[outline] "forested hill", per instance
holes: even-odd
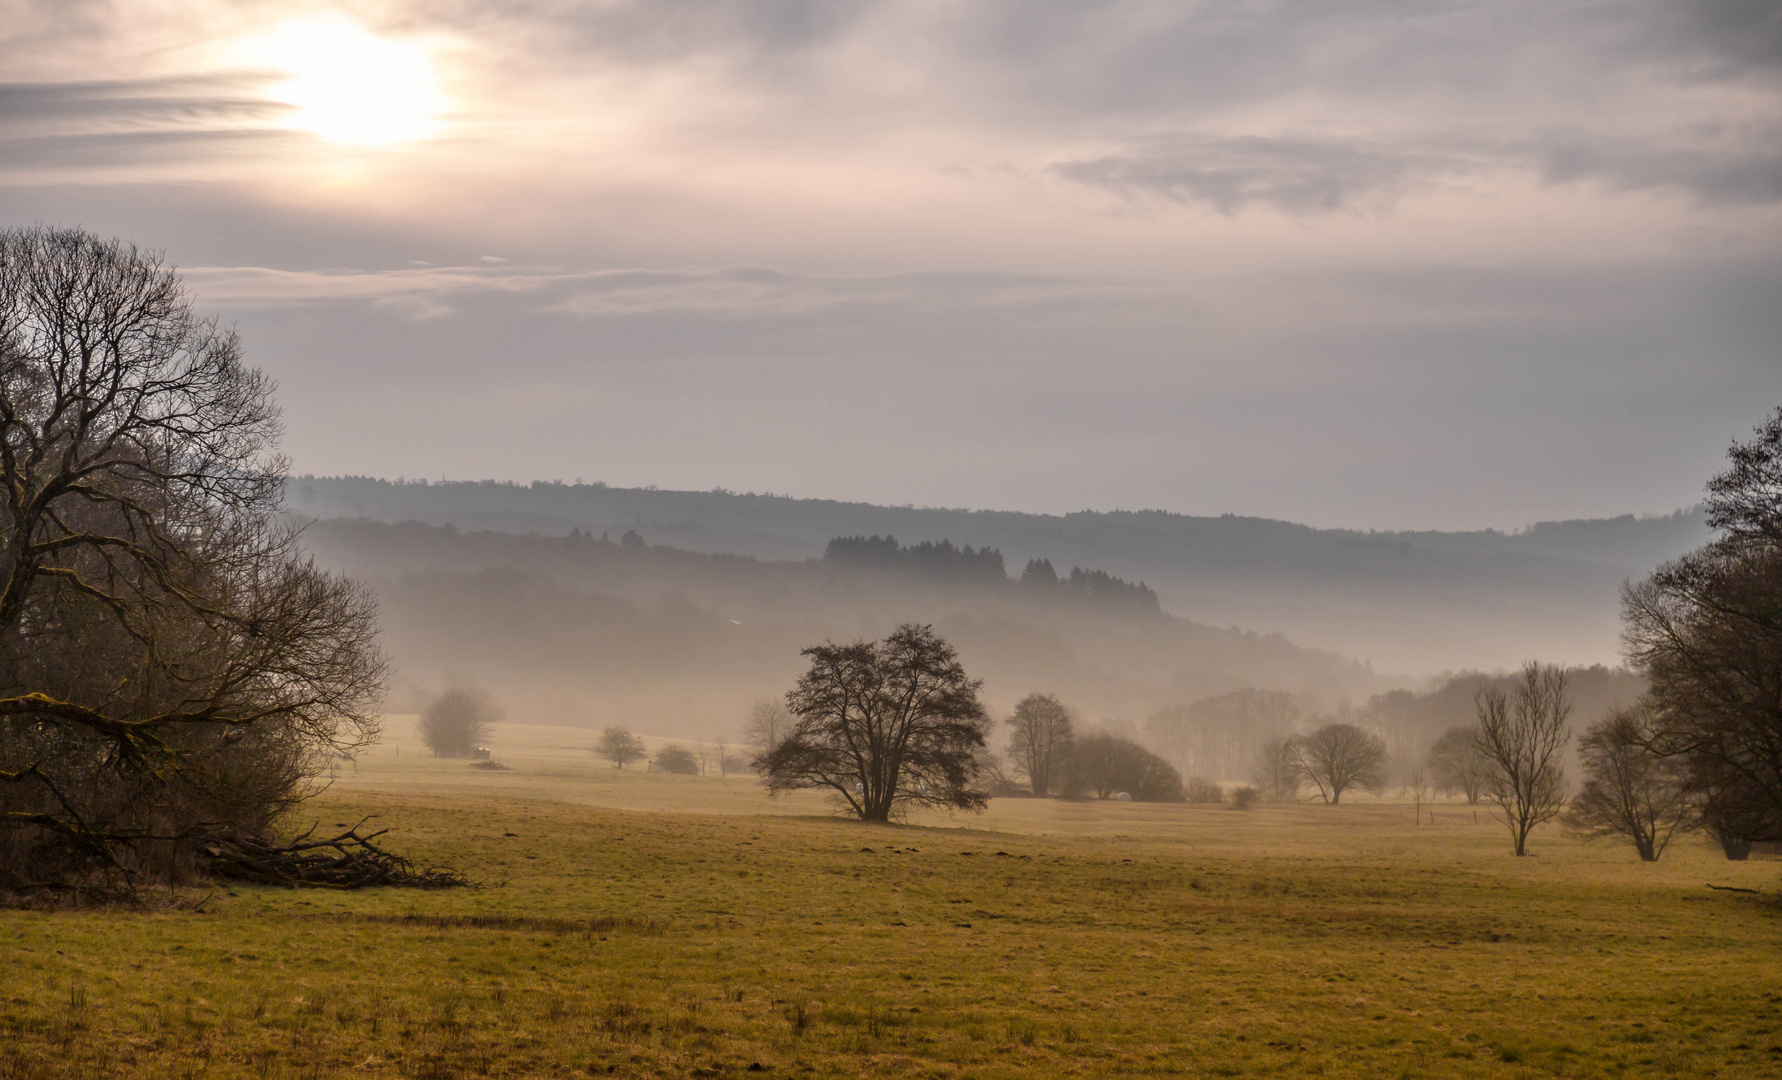
[[[398,669],[396,712],[456,678],[489,685],[517,716],[574,724],[626,723],[656,734],[716,737],[730,734],[750,699],[783,693],[801,670],[800,649],[823,641],[880,636],[904,620],[934,624],[958,649],[998,715],[1029,691],[1057,692],[1088,722],[1122,719],[1133,724],[1158,709],[1252,686],[1287,690],[1313,710],[1362,701],[1396,683],[1344,657],[1295,645],[1280,637],[1198,625],[1161,612],[1148,588],[1092,568],[1011,577],[988,565],[1001,557],[944,543],[914,548],[882,538],[867,551],[843,538],[838,559],[767,560],[648,544],[638,533],[522,535],[421,524],[334,519],[311,522],[303,541],[320,562],[364,579],[380,597],[384,640]]]
[[[573,528],[618,536],[633,530],[651,544],[776,559],[816,558],[837,537],[895,536],[905,546],[942,542],[999,551],[1011,571],[1035,559],[1098,569],[1155,589],[1165,610],[1205,623],[1282,633],[1296,641],[1367,659],[1378,669],[1417,673],[1476,667],[1506,667],[1533,656],[1574,663],[1617,662],[1619,584],[1702,542],[1709,535],[1699,510],[1664,516],[1540,523],[1519,531],[1380,533],[1323,529],[1257,518],[1190,516],[1154,511],[1054,515],[886,506],[752,494],[621,489],[596,484],[390,481],[376,479],[298,477],[287,488],[292,511],[316,517],[451,524],[463,529],[564,536]]]

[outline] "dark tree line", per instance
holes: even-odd
[[[827,546],[822,560],[836,565],[891,570],[901,570],[933,576],[1002,582],[1007,576],[1002,552],[987,546],[976,550],[969,546],[955,546],[947,540],[903,546],[892,536],[873,536],[834,537]]]
[[[152,253],[76,230],[35,227],[0,231],[0,890],[122,888],[186,874],[235,838],[265,839],[281,814],[302,800],[328,755],[350,753],[375,738],[385,668],[375,643],[375,609],[369,594],[349,580],[323,572],[299,553],[294,533],[278,524],[285,463],[275,450],[280,428],[270,379],[244,363],[236,334],[195,314],[177,274]]]

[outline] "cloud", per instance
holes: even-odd
[[[1185,204],[1199,204],[1229,215],[1258,205],[1291,215],[1388,208],[1408,190],[1475,167],[1474,163],[1457,157],[1385,147],[1360,140],[1249,137],[1229,138],[1200,137],[1180,139],[1134,154],[1056,163],[1050,171],[1068,180],[1130,196],[1154,196]]]
[[[255,267],[192,267],[181,271],[206,308],[263,308],[350,303],[378,305],[425,318],[491,305],[580,319],[610,319],[643,316],[679,315],[730,320],[801,318],[809,322],[841,322],[995,310],[1030,318],[1066,318],[1084,306],[1187,304],[1180,291],[1128,279],[1097,280],[1005,273],[919,273],[880,275],[822,275],[755,266],[674,269],[613,269],[582,271],[544,266],[458,266],[369,271],[289,271]]]
[[[1553,137],[1537,152],[1544,179],[1553,184],[1592,180],[1616,191],[1674,190],[1686,193],[1700,203],[1729,205],[1782,203],[1782,124],[1769,123],[1730,127],[1718,124],[1706,129],[1681,133],[1669,139],[1630,139],[1617,141],[1587,136]]]
[[[269,150],[290,137],[274,127],[275,120],[289,108],[256,95],[269,81],[264,76],[236,73],[219,75],[59,82],[0,83],[0,178],[52,169],[117,169],[139,164],[204,158],[241,151],[257,144]]]
[[[1614,192],[1665,191],[1679,193],[1702,205],[1755,205],[1782,202],[1782,123],[1698,125],[1622,140],[1583,132],[1547,134],[1505,143],[1430,137],[1426,139],[1195,136],[1155,141],[1127,153],[1054,163],[1048,171],[1064,179],[1138,201],[1154,199],[1205,207],[1230,216],[1256,207],[1294,216],[1392,209],[1402,197],[1455,179],[1489,173],[1528,175],[1549,186],[1592,182]]]

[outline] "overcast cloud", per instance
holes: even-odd
[[[1775,2],[1070,2],[459,0],[340,4],[227,0],[0,0],[0,221],[77,223],[163,249],[186,270],[202,306],[239,322],[253,356],[282,382],[290,451],[301,471],[587,480],[1046,511],[1153,507],[1381,528],[1459,527],[1667,509],[1692,503],[1726,446],[1782,400],[1782,16]],[[307,27],[348,28],[424,57],[441,97],[425,135],[362,147],[311,123],[289,80],[316,57],[280,49]]]

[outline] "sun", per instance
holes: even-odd
[[[367,147],[387,147],[426,138],[437,130],[447,103],[438,86],[429,49],[423,44],[380,37],[348,19],[287,23],[244,44],[242,55],[251,62],[290,77],[268,89],[268,97],[292,107],[287,124],[337,144]]]

